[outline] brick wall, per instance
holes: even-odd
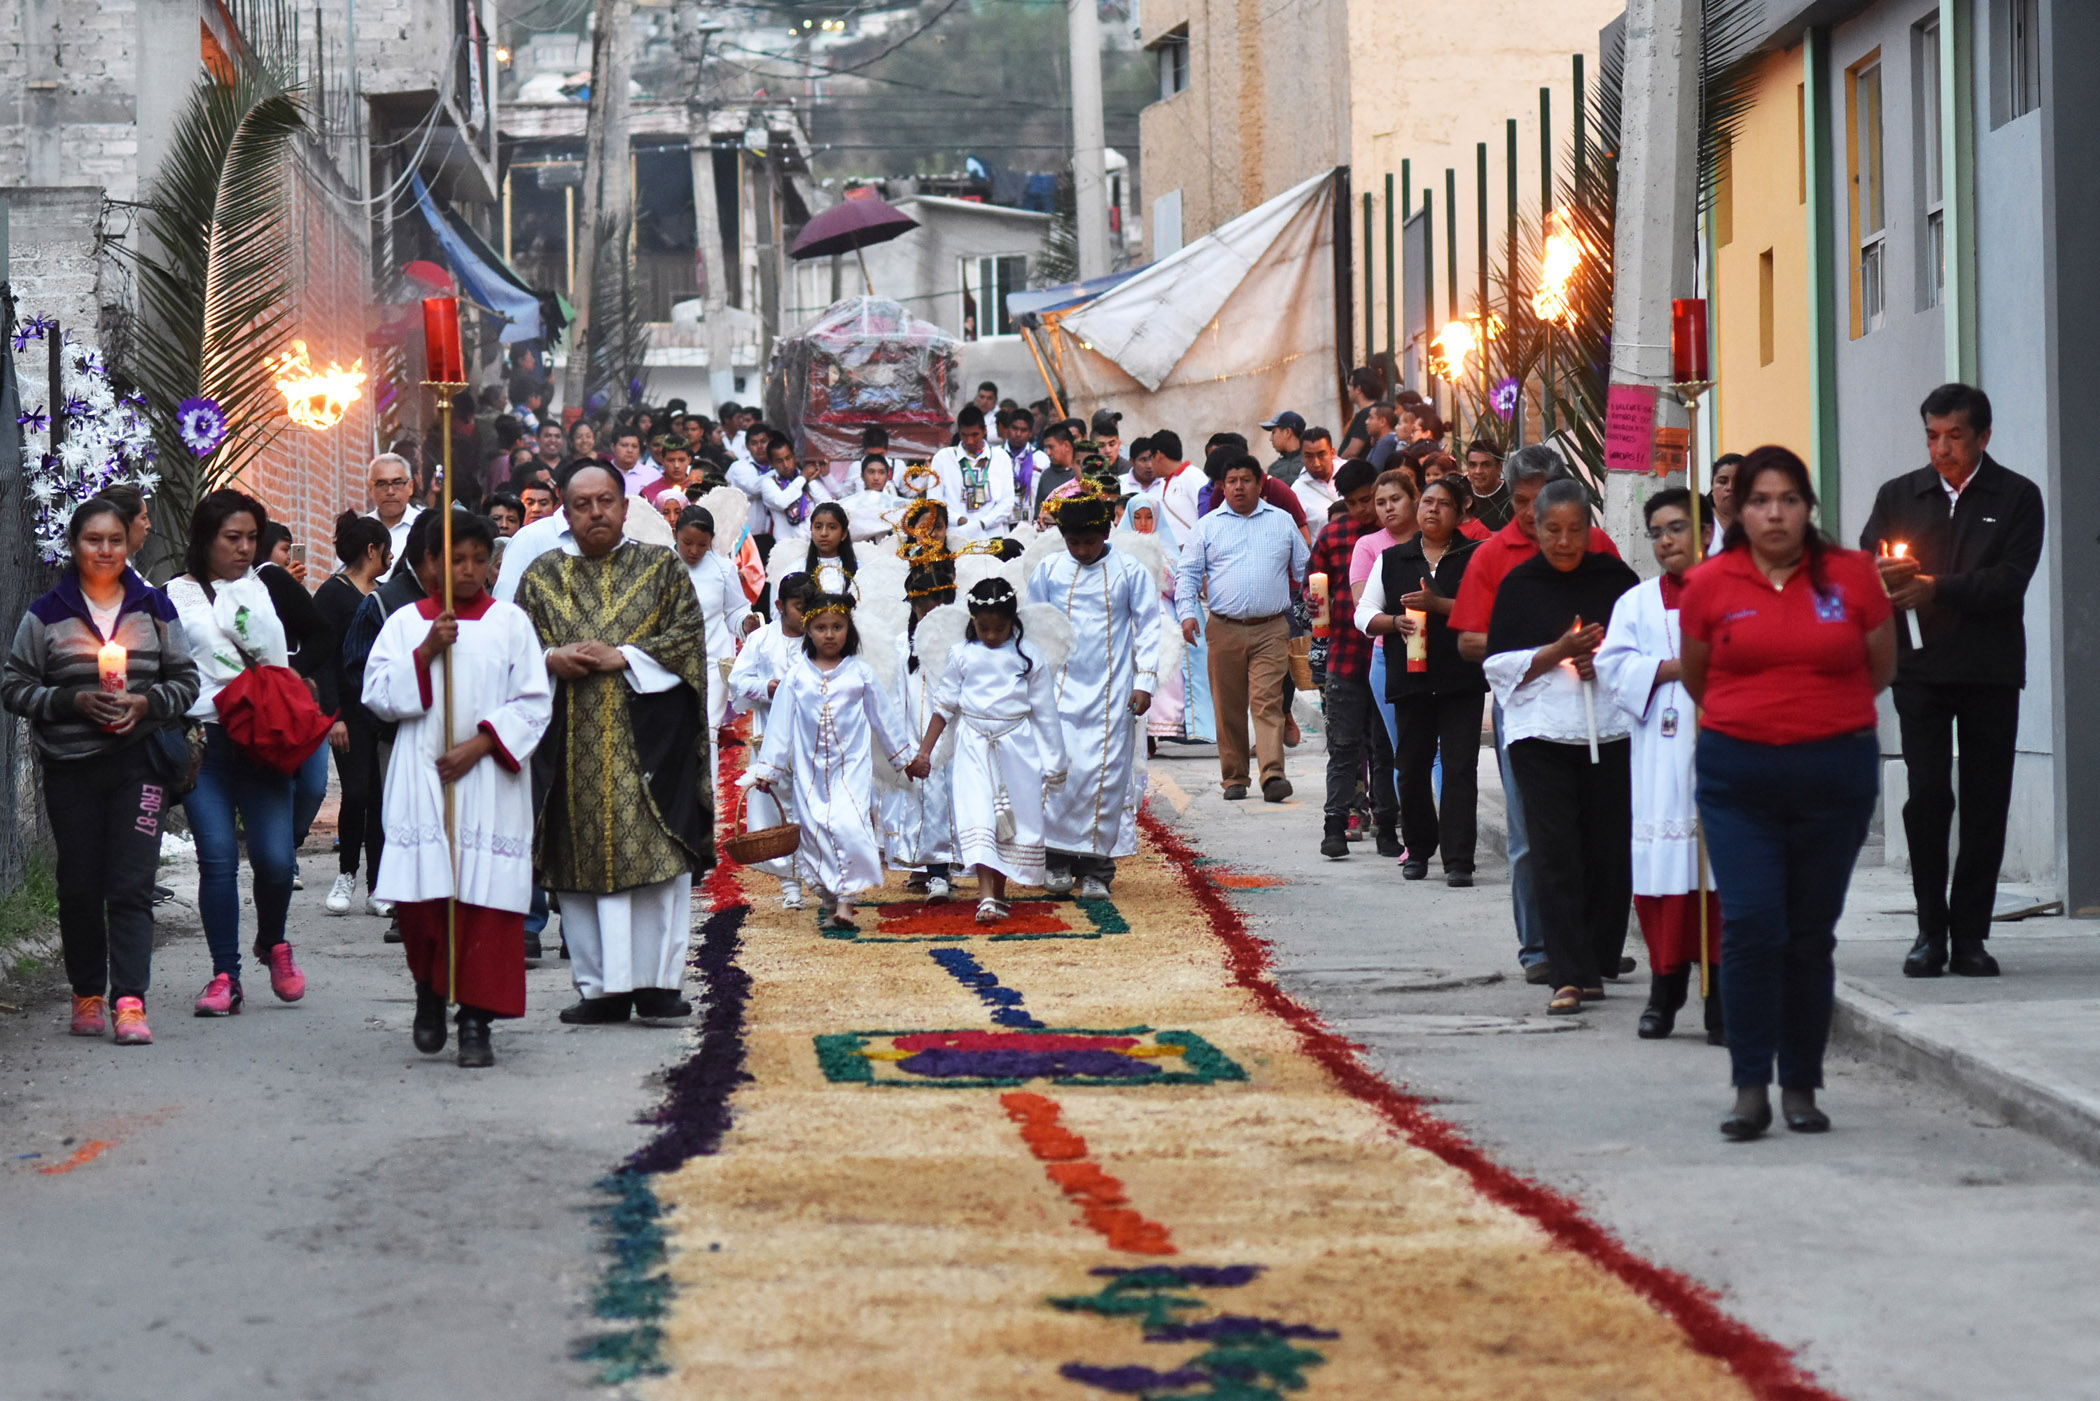
[[[368,510],[366,481],[374,416],[369,391],[334,428],[321,432],[291,426],[245,471],[246,485],[291,529],[296,542],[308,545],[312,584],[333,567],[333,518],[344,509]],[[302,171],[293,182],[295,221],[303,247],[292,335],[306,341],[310,358],[322,365],[333,359],[347,365],[362,357],[369,374],[374,360],[363,344],[370,306],[369,255],[356,211],[336,204],[318,179]]]

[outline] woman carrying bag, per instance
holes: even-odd
[[[237,876],[240,836],[247,840],[257,916],[254,956],[270,970],[272,991],[283,1001],[299,1001],[306,983],[283,936],[295,872],[292,772],[313,752],[328,728],[311,700],[283,695],[288,641],[267,585],[254,571],[258,541],[269,520],[262,503],[235,489],[209,493],[196,507],[183,573],[167,585],[201,683],[189,715],[203,722],[206,739],[196,786],[185,802],[199,858],[199,904],[215,972],[194,1005],[199,1017],[238,1014],[243,1000],[239,943],[240,899]]]
[[[73,558],[53,590],[35,600],[19,626],[0,691],[6,710],[26,717],[41,760],[46,804],[56,848],[61,940],[72,993],[72,1035],[106,1035],[113,1010],[116,1043],[124,1046],[151,1043],[144,1010],[154,931],[152,899],[159,854],[161,816],[188,754],[178,726],[197,693],[198,680],[167,599],[128,568],[128,523],[115,503],[93,498],[75,510],[66,533]]]

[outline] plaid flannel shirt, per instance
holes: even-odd
[[[1347,514],[1325,526],[1318,534],[1311,553],[1308,572],[1325,572],[1328,582],[1330,622],[1326,671],[1330,676],[1353,677],[1368,676],[1374,641],[1355,627],[1353,590],[1348,573],[1352,551],[1367,530]]]

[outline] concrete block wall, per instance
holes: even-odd
[[[138,150],[135,95],[139,81],[139,0],[101,0],[91,5],[62,0],[18,0],[0,8],[0,89],[10,96],[0,107],[0,187],[97,183],[115,199],[133,199],[137,193]]]
[[[114,294],[106,289],[110,269],[97,253],[104,212],[104,189],[95,185],[66,187],[16,188],[0,191],[9,211],[9,264],[7,272],[23,314],[56,316],[64,328],[78,332],[81,339],[100,344],[102,326]]]
[[[379,0],[356,7],[358,65],[361,89],[369,96],[433,91],[443,83],[444,65],[457,57],[453,51],[454,35],[451,0]]]

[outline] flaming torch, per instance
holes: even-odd
[[[275,388],[285,396],[287,417],[296,425],[317,431],[329,429],[341,421],[350,405],[362,397],[361,387],[367,378],[360,359],[347,369],[332,361],[324,371],[311,363],[305,341],[297,340],[274,361],[265,361],[275,375]]]
[[[1576,276],[1590,256],[1591,249],[1572,224],[1566,207],[1553,209],[1541,253],[1539,281],[1532,294],[1532,311],[1546,325],[1542,370],[1542,420],[1548,437],[1554,432],[1553,413],[1554,394],[1553,343],[1554,327],[1571,330],[1577,317],[1572,288]]]
[[[1448,321],[1438,336],[1430,342],[1430,372],[1453,386],[1455,392],[1465,383],[1469,360],[1475,361],[1481,377],[1480,404],[1476,406],[1476,421],[1485,411],[1488,390],[1486,380],[1488,370],[1487,353],[1489,343],[1501,334],[1505,324],[1493,313]]]

